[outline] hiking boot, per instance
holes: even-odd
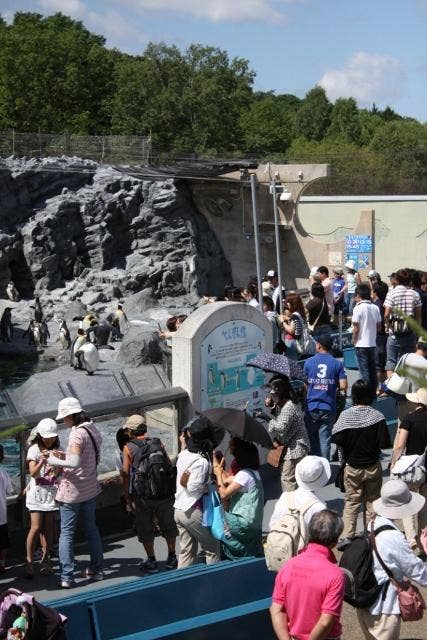
[[[104,575],[102,571],[98,572],[93,571],[91,568],[87,567],[83,572],[82,570],[82,577],[83,577],[94,580],[95,581],[101,581],[104,579]]]
[[[353,539],[347,538],[343,538],[339,540],[337,546],[337,550],[342,551],[343,551],[351,544],[352,540]]]
[[[155,559],[148,559],[145,561],[141,562],[139,566],[140,570],[146,571],[147,573],[154,574],[159,572],[158,564],[157,563]]]
[[[177,568],[178,563],[177,559],[176,554],[169,554],[165,563],[165,568],[169,570],[172,570]]]

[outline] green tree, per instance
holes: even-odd
[[[245,152],[266,153],[285,153],[291,142],[294,134],[295,124],[295,116],[300,100],[294,96],[285,95],[275,96],[270,93],[255,96],[250,107],[242,112],[241,123],[244,139],[244,148]]]
[[[0,126],[16,128],[23,131],[37,131],[87,133],[101,133],[108,130],[110,125],[107,104],[115,87],[112,82],[113,66],[110,54],[104,46],[104,38],[90,33],[83,25],[59,13],[45,18],[38,14],[17,12],[12,25],[0,28]]]
[[[302,136],[309,140],[321,141],[325,136],[330,125],[330,119],[332,106],[328,100],[324,89],[320,86],[316,86],[307,93],[296,115],[295,130],[296,136]]]
[[[360,141],[361,133],[360,122],[358,116],[358,110],[356,102],[353,98],[341,98],[336,100],[331,113],[330,125],[328,129],[328,136],[340,140],[358,144]]]

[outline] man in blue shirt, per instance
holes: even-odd
[[[344,397],[347,389],[347,377],[342,362],[333,357],[330,352],[332,348],[332,338],[327,335],[320,335],[316,340],[317,354],[304,362],[304,372],[306,380],[307,392],[306,411],[305,420],[311,448],[311,454],[321,456],[330,460],[331,434],[336,417],[336,404],[337,388]]]

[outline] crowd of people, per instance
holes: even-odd
[[[280,291],[276,272],[269,271],[260,297],[254,282],[242,290],[227,290],[225,298],[258,307],[274,326],[275,350],[293,359],[303,359],[305,393],[297,392],[286,375],[272,376],[265,404],[268,431],[280,455],[278,459],[282,492],[269,523],[272,530],[291,509],[300,512],[309,537],[300,554],[288,560],[277,574],[271,611],[274,630],[279,640],[337,638],[341,635],[340,617],[346,581],[332,551],[336,547],[345,553],[357,535],[360,509],[363,513],[365,529],[374,528],[378,553],[399,581],[405,576],[427,586],[427,568],[422,559],[421,531],[427,526],[425,456],[427,448],[427,341],[416,327],[426,328],[427,274],[404,268],[391,275],[389,287],[374,270],[369,272],[367,282],[362,281],[351,260],[346,263],[346,274],[337,268],[331,280],[327,266],[315,267],[310,274],[310,296],[305,305],[298,293]],[[145,415],[128,416],[118,434],[117,468],[122,482],[125,507],[134,517],[135,528],[146,555],[139,568],[150,575],[160,570],[153,543],[159,533],[165,540],[168,556],[163,568],[171,570],[189,566],[198,561],[200,546],[207,564],[263,554],[263,517],[265,500],[258,449],[254,444],[233,436],[225,456],[218,449],[218,429],[201,414],[194,418],[179,433],[180,450],[176,460],[171,460],[161,440],[149,435]],[[33,433],[26,457],[30,479],[24,495],[30,516],[30,529],[27,537],[25,575],[33,578],[35,549],[41,543],[40,574],[51,575],[58,512],[60,585],[65,590],[75,585],[74,536],[77,517],[82,516],[91,558],[82,575],[97,582],[104,578],[102,542],[95,520],[95,507],[100,488],[97,478],[102,439],[100,431],[86,416],[78,399],[70,397],[59,402],[57,420],[41,419]],[[373,604],[357,611],[364,637],[397,640],[401,621],[396,589],[374,553],[374,571],[378,584],[388,585]],[[399,397],[400,419],[390,465],[391,480],[384,482],[381,461],[383,450],[391,447],[385,416],[373,404],[378,394],[388,393],[387,382],[396,372],[410,382],[407,392]],[[333,354],[332,327],[341,313],[350,317],[360,377],[351,387],[352,407],[344,408],[349,384],[342,361]],[[334,446],[341,464],[336,483],[345,494],[342,516],[328,509],[316,492],[330,481],[332,450]],[[8,544],[6,494],[10,487],[6,472],[0,471],[0,571],[4,571]],[[224,510],[219,534],[206,519],[207,503],[213,487]],[[175,316],[161,336],[169,339],[187,317]],[[68,443],[59,442],[57,421],[70,428]],[[412,458],[406,469],[398,469],[404,458]],[[395,524],[403,518],[403,534]],[[95,330],[91,320],[85,332]]]

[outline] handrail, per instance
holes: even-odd
[[[84,411],[87,416],[92,418],[139,409],[143,407],[149,407],[162,405],[188,399],[188,393],[180,387],[175,387],[170,389],[163,389],[144,394],[87,404],[84,407]],[[49,418],[56,419],[57,411],[47,411],[36,413],[16,416],[0,419],[0,435],[1,432],[18,424],[26,424],[30,430],[43,418]]]

